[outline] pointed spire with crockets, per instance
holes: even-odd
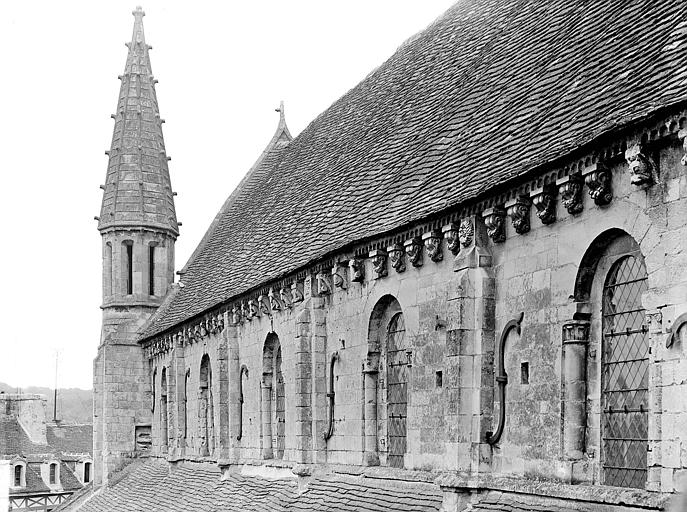
[[[168,232],[175,237],[179,234],[165,148],[161,126],[164,121],[160,118],[155,89],[155,80],[152,71],[149,55],[150,46],[145,43],[143,24],[144,11],[138,6],[133,13],[135,20],[131,42],[127,43],[128,53],[124,74],[120,76],[121,85],[116,112],[113,116],[115,123],[111,147],[107,153],[109,157],[106,181],[98,229],[102,231],[114,228],[150,228]]]

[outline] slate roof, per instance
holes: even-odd
[[[134,12],[135,21],[124,72],[120,77],[121,83],[113,134],[98,229],[102,230],[113,227],[146,226],[167,230],[178,236],[178,228],[168,167],[168,163],[161,126],[162,122],[155,91],[155,82],[149,56],[150,47],[145,40],[142,18],[145,13],[138,7]]]
[[[324,477],[314,477],[304,492],[300,493],[295,479],[270,480],[254,476],[245,476],[230,473],[226,479],[221,480],[219,471],[215,465],[187,463],[170,471],[167,463],[163,461],[149,460],[144,462],[135,462],[124,469],[113,483],[99,492],[77,510],[81,512],[144,512],[206,511],[273,512],[316,510],[320,511],[361,512],[400,510],[411,512],[435,512],[439,510],[442,497],[438,487],[426,484],[384,482],[339,475]],[[64,505],[57,510],[70,510],[69,505]]]
[[[78,454],[91,453],[93,448],[93,429],[92,425],[82,424],[71,425],[63,424],[47,424],[47,443],[55,450],[64,454]]]
[[[319,116],[288,145],[273,145],[222,209],[182,277],[183,287],[151,320],[141,335],[145,338],[157,334],[232,297],[298,269],[333,252],[465,202],[594,141],[605,134],[687,99],[687,3],[618,0],[460,0],[434,23],[401,46],[395,54]]]

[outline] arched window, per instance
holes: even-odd
[[[206,353],[201,360],[200,375],[199,425],[200,426],[199,433],[200,449],[201,455],[206,456],[211,455],[214,451],[215,440],[214,437],[214,410],[212,390],[212,373],[209,356]]]
[[[185,374],[184,385],[184,406],[183,413],[184,415],[183,419],[184,423],[184,432],[183,436],[185,441],[187,439],[188,429],[188,387],[190,376],[190,369],[188,369]]]
[[[639,488],[645,488],[647,475],[649,355],[649,338],[641,296],[648,289],[646,269],[640,257],[628,255],[617,260],[608,272],[603,290],[602,307],[601,409],[602,413],[601,426],[603,481],[606,485]]]
[[[103,289],[105,298],[109,298],[112,293],[112,243],[108,241],[105,245],[104,261],[103,270]]]
[[[133,294],[133,241],[127,240],[122,242],[121,269],[122,293],[126,295],[130,295]]]
[[[155,296],[155,260],[156,248],[154,244],[149,245],[148,264],[148,292],[150,296]]]
[[[49,483],[52,485],[56,485],[57,481],[57,464],[55,463],[50,463],[49,468]]]
[[[167,390],[167,379],[166,368],[163,368],[161,373],[160,392],[160,428],[161,446],[163,454],[167,452],[169,435],[168,430],[168,410],[167,403],[168,405]]]
[[[388,432],[388,466],[404,468],[404,457],[407,447],[407,414],[408,392],[408,367],[409,359],[405,341],[405,323],[402,311],[392,317],[387,326],[386,341],[387,400]]]
[[[412,353],[406,334],[405,319],[399,303],[394,297],[387,295],[378,301],[372,312],[369,325],[367,366],[365,370],[365,463],[371,465],[382,463],[392,467],[403,468],[407,444],[408,386]]]
[[[563,335],[564,403],[564,447],[572,460],[598,453],[598,471],[590,467],[585,479],[612,486],[644,489],[647,481],[647,458],[649,426],[649,336],[642,296],[648,289],[648,277],[640,247],[628,233],[616,228],[601,233],[590,245],[580,263],[575,284],[576,311]]]
[[[14,487],[25,487],[25,468],[23,464],[18,463],[14,465],[14,476],[13,483]]]
[[[284,379],[282,371],[282,355],[280,342],[278,336],[274,333],[270,333],[266,340],[263,351],[263,374],[261,408],[263,432],[263,457],[282,459],[284,456],[286,436],[286,403]]]

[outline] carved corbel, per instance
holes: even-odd
[[[303,290],[302,285],[298,281],[294,281],[291,286],[292,303],[294,304],[298,303],[303,302],[304,298]]]
[[[531,202],[528,196],[521,195],[507,202],[505,206],[507,215],[511,217],[512,224],[517,234],[524,234],[530,231],[530,216]]]
[[[612,190],[612,178],[610,170],[602,163],[597,163],[589,166],[583,170],[583,176],[586,184],[589,190],[589,195],[594,201],[596,205],[601,206],[607,205],[611,202],[613,197]]]
[[[505,241],[506,237],[505,224],[506,211],[503,207],[497,206],[485,210],[482,214],[487,231],[487,233],[494,243],[501,243]]]
[[[631,184],[637,186],[649,186],[658,183],[658,165],[649,154],[645,146],[641,144],[636,144],[625,151],[625,157],[629,165],[631,177]]]
[[[443,254],[441,244],[441,231],[437,230],[432,230],[422,235],[422,240],[427,251],[427,253],[431,260],[435,262],[439,262],[443,260]]]
[[[268,299],[265,295],[261,294],[260,294],[257,299],[257,304],[259,308],[261,316],[262,315],[271,316],[271,312],[269,303]]]
[[[220,313],[217,318],[217,328],[219,333],[220,333],[224,330],[225,326],[224,321],[224,314]]]
[[[683,156],[681,160],[681,164],[684,166],[687,166],[687,129],[684,128],[678,131],[678,137],[683,143]]]
[[[474,227],[471,219],[467,218],[463,218],[460,223],[459,230],[459,241],[462,246],[466,248],[471,245],[474,237]]]
[[[537,211],[537,215],[541,222],[546,225],[551,224],[556,221],[556,188],[554,184],[548,184],[541,188],[530,192],[530,198]]]
[[[406,269],[404,248],[400,243],[396,243],[388,247],[387,251],[389,259],[390,264],[396,271],[398,273],[404,272]]]
[[[404,242],[404,247],[406,256],[411,265],[415,267],[420,267],[423,263],[423,245],[421,237],[414,237],[409,239]]]
[[[350,276],[351,281],[361,283],[364,281],[364,260],[356,258],[352,258],[349,262]]]
[[[185,339],[184,341],[183,331],[180,331],[176,333],[175,338],[176,346],[179,348],[183,348]]]
[[[282,303],[285,308],[291,309],[293,305],[292,293],[290,288],[284,286],[280,288],[279,293],[280,298]]]
[[[232,307],[231,314],[231,319],[232,325],[238,325],[242,323],[242,317],[240,309],[235,305]]]
[[[188,345],[192,344],[195,340],[193,338],[193,334],[190,328],[184,328],[182,332],[183,332],[184,340],[185,344]]]
[[[315,276],[317,284],[317,295],[328,295],[332,293],[332,287],[329,276],[319,271]]]
[[[203,336],[200,324],[199,324],[194,327],[193,332],[193,337],[195,342],[198,342],[202,340]]]
[[[248,321],[252,321],[252,317],[250,314],[249,308],[245,302],[241,302],[241,306],[240,309],[242,318]]]
[[[250,320],[255,317],[259,317],[260,315],[260,311],[258,306],[255,300],[254,299],[250,299],[249,301],[248,299],[248,308],[247,319]]]
[[[556,181],[561,198],[561,202],[569,214],[575,215],[581,213],[583,210],[583,187],[584,181],[581,174],[575,173],[561,178]]]
[[[274,311],[282,311],[282,305],[280,300],[273,288],[270,288],[268,292],[268,298],[271,310]]]
[[[442,229],[442,234],[446,241],[447,245],[447,249],[452,252],[455,256],[460,250],[459,229],[459,225],[455,223],[450,223],[443,226]]]
[[[210,334],[216,335],[219,331],[217,320],[216,316],[212,316],[208,321],[208,330]]]
[[[387,270],[387,254],[384,250],[377,249],[370,251],[369,256],[372,259],[373,269],[376,275],[375,279],[386,277],[388,273]]]
[[[343,266],[336,262],[331,271],[333,283],[335,288],[345,290],[347,287],[347,282],[345,269]]]

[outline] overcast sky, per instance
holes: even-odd
[[[53,386],[56,349],[60,351],[59,387],[92,388],[92,363],[99,342],[101,318],[101,241],[93,217],[99,214],[107,161],[104,152],[111,142],[114,112],[126,56],[124,42],[130,40],[136,1],[51,1],[4,1],[0,18],[0,96],[4,102],[0,118],[0,160],[2,168],[0,211],[0,265],[3,277],[0,292],[0,317],[4,330],[0,344],[0,380],[20,388],[32,385]],[[277,125],[279,100],[285,100],[287,123],[294,137],[318,114],[390,56],[403,41],[424,28],[451,5],[453,0],[350,0],[343,2],[312,0],[181,2],[161,0],[143,2],[146,41],[153,46],[151,57],[161,115],[165,119],[164,134],[179,219],[183,224],[176,248],[177,270],[185,263],[221,205],[269,141]]]

